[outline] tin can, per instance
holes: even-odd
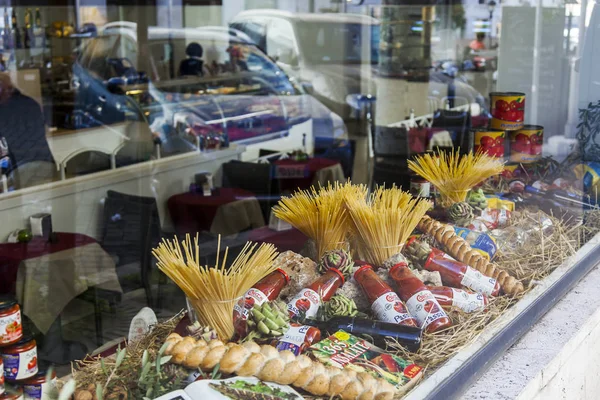
[[[415,175],[416,176],[411,176],[410,181],[410,194],[414,197],[429,198],[431,193],[430,194],[431,185],[428,181],[419,176]]]
[[[479,129],[473,129],[474,151],[477,152],[481,151],[493,157],[501,158],[504,157],[504,145],[506,133],[502,130],[481,128]]]
[[[505,178],[510,179],[519,177],[522,175],[522,171],[520,167],[520,163],[505,163],[503,171],[501,175]]]
[[[522,128],[524,124],[525,94],[517,92],[494,92],[490,94],[490,102],[492,118],[490,124],[490,128],[511,131],[517,130]]]
[[[543,126],[531,125],[524,125],[521,129],[511,132],[510,144],[511,152],[510,159],[512,162],[527,163],[531,163],[540,160],[542,156],[543,130]]]

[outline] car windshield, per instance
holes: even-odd
[[[303,56],[309,63],[316,64],[344,64],[365,63],[378,64],[378,46],[380,34],[380,25],[374,25],[351,23],[338,23],[315,21],[299,21],[297,27],[297,33]]]
[[[152,82],[160,82],[159,87],[169,91],[184,91],[188,94],[194,85],[197,93],[213,94],[217,93],[223,95],[244,92],[252,92],[260,94],[279,94],[288,95],[294,93],[294,88],[283,71],[257,48],[253,45],[216,39],[176,38],[149,38],[149,59],[147,75]],[[84,50],[79,58],[79,63],[99,79],[106,80],[138,73],[133,68],[138,51],[135,39],[132,35],[105,35],[94,40]],[[186,50],[191,43],[200,45],[203,50],[202,57],[186,57]],[[193,75],[183,74],[186,63],[196,68]],[[187,83],[181,85],[182,76]]]

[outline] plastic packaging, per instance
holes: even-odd
[[[466,240],[474,250],[478,251],[488,259],[493,259],[497,251],[497,246],[494,240],[488,235],[484,233],[476,232],[470,230],[465,228],[454,227],[456,234]]]

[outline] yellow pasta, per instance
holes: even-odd
[[[181,243],[176,237],[172,240],[163,240],[152,252],[158,261],[157,266],[182,289],[196,310],[200,323],[214,328],[221,340],[230,340],[234,333],[233,318],[233,308],[238,299],[255,283],[275,269],[274,263],[277,253],[274,245],[264,243],[260,245],[248,242],[230,266],[226,265],[228,247],[220,265],[219,262],[220,238],[219,236],[217,258],[214,266],[201,266],[199,262],[199,245],[197,236],[192,240],[188,234]]]
[[[465,201],[467,193],[473,187],[490,177],[501,173],[503,169],[503,163],[497,159],[489,156],[482,152],[475,153],[471,152],[465,155],[459,155],[457,151],[448,154],[444,151],[440,151],[439,156],[428,154],[416,157],[415,161],[409,160],[408,165],[410,169],[428,181],[438,189],[442,198],[442,205],[447,207],[457,202]]]
[[[349,228],[349,218],[343,200],[348,197],[365,198],[367,190],[365,185],[353,185],[349,183],[342,184],[337,183],[317,190],[313,187],[309,190],[298,191],[290,197],[284,197],[273,209],[274,215],[282,220],[287,222],[315,241],[317,248],[317,257],[319,260],[326,251],[345,247]]]
[[[376,266],[382,266],[384,262],[394,255],[400,253],[404,244],[421,219],[432,205],[430,201],[422,199],[415,199],[409,193],[404,192],[395,186],[389,189],[380,187],[366,199],[351,196],[346,198],[346,205],[352,222],[351,227],[353,238],[352,242],[360,259]]]

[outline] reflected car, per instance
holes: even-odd
[[[77,90],[76,104],[83,108],[77,112],[89,114],[92,120],[108,125],[130,119],[146,121],[150,128],[144,137],[135,141],[137,148],[152,149],[154,143],[159,143],[162,155],[175,154],[205,148],[213,148],[233,142],[248,145],[243,157],[249,159],[258,157],[259,146],[278,151],[289,151],[303,146],[311,152],[316,128],[330,135],[332,131],[342,135],[346,130],[340,117],[333,114],[327,108],[299,90],[283,71],[243,34],[232,29],[218,27],[173,29],[150,26],[143,60],[139,48],[135,23],[113,23],[99,30],[98,36],[90,40],[80,52],[74,67]],[[189,44],[200,45],[200,53],[190,54]],[[191,65],[198,69],[190,73],[183,65]],[[147,156],[137,154],[138,160]],[[135,67],[141,64],[144,72]]]
[[[377,94],[377,68],[379,60],[380,21],[367,15],[330,13],[319,14],[297,13],[276,10],[260,9],[240,12],[231,22],[229,26],[245,33],[286,72],[301,83],[306,81],[312,85],[314,95],[334,112],[345,118],[349,117],[352,111],[346,101],[347,96],[353,94]],[[438,77],[438,71],[431,71],[427,95],[440,100],[448,96],[448,89],[444,77]],[[483,104],[485,100],[482,95],[469,85],[462,82],[456,82],[451,95],[464,98],[469,102]]]

